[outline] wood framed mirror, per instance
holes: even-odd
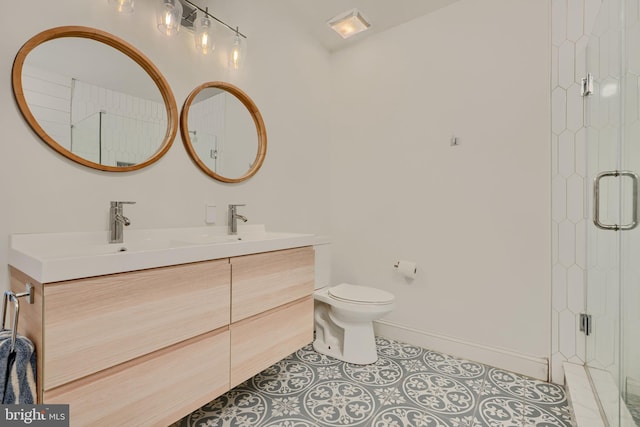
[[[121,172],[141,169],[157,161],[167,152],[174,140],[178,129],[178,111],[175,99],[168,82],[153,63],[136,48],[116,36],[94,28],[75,26],[66,26],[49,29],[34,36],[23,45],[15,57],[12,72],[12,82],[15,99],[22,114],[35,133],[55,151],[73,161],[88,167],[104,171]]]
[[[185,147],[192,159],[203,172],[217,180],[229,183],[243,182],[257,173],[264,161],[267,148],[267,136],[263,119],[255,103],[245,92],[230,83],[215,81],[205,83],[195,88],[187,98],[182,109],[180,120],[180,130]]]

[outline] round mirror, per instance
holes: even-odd
[[[174,96],[165,78],[149,59],[128,43],[108,33],[93,28],[73,26],[53,28],[36,35],[25,43],[15,58],[12,74],[13,89],[18,106],[29,125],[41,139],[57,152],[78,163],[99,170],[120,172],[140,169],[158,160],[169,149],[177,133],[178,115]]]
[[[189,95],[183,107],[180,120],[181,135],[186,148],[193,160],[206,174],[220,181],[231,183],[244,181],[255,174],[263,163],[266,153],[267,142],[266,131],[262,117],[257,107],[248,95],[235,86],[224,82],[208,82],[197,87]]]

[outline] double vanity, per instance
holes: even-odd
[[[11,290],[20,295],[30,288],[33,304],[20,303],[18,330],[34,342],[37,356],[37,403],[70,405],[71,426],[158,426],[171,424],[313,340],[314,243],[321,243],[314,235],[268,232],[261,226],[242,226],[236,234],[228,234],[226,227],[211,227],[155,230],[130,230],[122,239],[122,225],[129,225],[122,212],[122,202],[111,202],[112,232],[82,233],[12,234],[9,255]],[[138,49],[116,36],[96,28],[71,26],[46,29],[26,41],[17,54],[12,69],[12,86],[18,108],[33,132],[59,155],[96,171],[121,173],[140,170],[158,161],[171,147],[179,128],[186,149],[196,166],[213,179],[226,183],[240,183],[255,175],[265,160],[268,139],[262,116],[252,99],[236,85],[218,81],[201,83],[187,96],[180,114],[171,87],[158,68]],[[54,123],[45,113],[51,108],[61,113]],[[48,104],[52,98],[65,100],[63,109]],[[230,226],[243,217],[234,210],[230,214]]]
[[[71,425],[112,426],[167,425],[186,415],[310,342],[313,334],[314,245],[320,241],[315,235],[267,232],[262,226],[242,226],[238,235],[228,235],[225,227],[212,227],[154,230],[128,230],[123,244],[107,244],[107,232],[97,233],[22,234],[12,236],[10,254],[11,290],[23,293],[27,283],[33,284],[34,304],[21,303],[19,331],[33,341],[37,348],[38,402],[70,404]]]

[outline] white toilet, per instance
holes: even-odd
[[[316,256],[316,289],[314,293],[315,305],[314,319],[315,323],[315,339],[312,347],[318,352],[346,362],[363,365],[375,363],[378,357],[376,350],[373,322],[393,310],[395,297],[391,293],[375,288],[344,283],[334,286],[327,286],[330,274],[330,248],[329,244],[315,246]]]

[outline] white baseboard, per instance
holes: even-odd
[[[419,330],[384,320],[374,321],[374,329],[376,334],[385,337],[443,353],[489,365],[545,381],[549,379],[549,362],[548,358],[530,356],[503,349],[465,341],[455,338]]]

